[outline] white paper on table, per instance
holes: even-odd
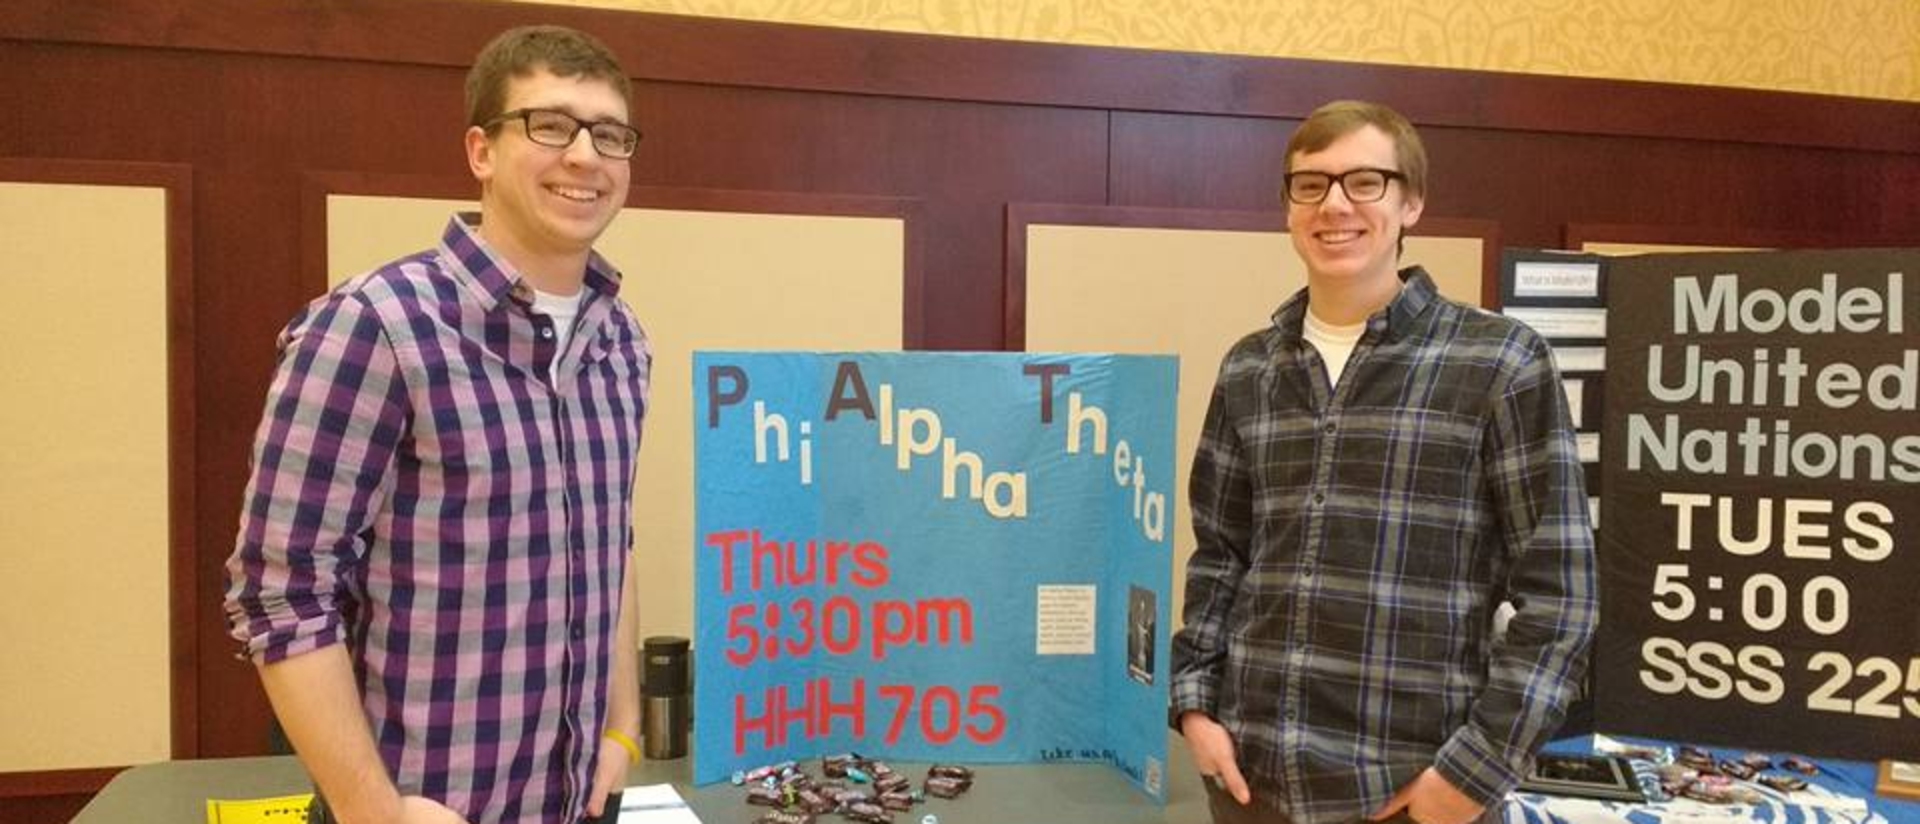
[[[670,783],[626,787],[622,792],[618,824],[701,824],[700,820]]]

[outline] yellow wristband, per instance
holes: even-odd
[[[630,765],[638,765],[641,760],[641,752],[635,741],[624,733],[611,729],[606,729],[602,735],[606,738],[612,740],[626,750],[630,759]]]

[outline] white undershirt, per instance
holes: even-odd
[[[558,368],[574,328],[585,293],[584,288],[567,297],[536,290],[534,291],[533,310],[550,318],[556,331],[556,353],[549,365],[550,383],[557,385]]]
[[[1303,323],[1303,336],[1319,353],[1326,366],[1330,386],[1337,386],[1345,366],[1365,330],[1365,321],[1345,326],[1337,326],[1319,321],[1309,308]]]

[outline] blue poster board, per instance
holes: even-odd
[[[706,784],[770,762],[846,752],[902,761],[995,762],[1095,761],[1115,765],[1154,798],[1163,800],[1175,463],[1176,359],[1166,356],[909,353],[702,352],[695,355],[696,504],[695,781]]]

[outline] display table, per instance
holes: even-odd
[[[894,819],[901,824],[916,824],[925,813],[934,813],[942,824],[1193,824],[1209,821],[1204,792],[1181,738],[1169,735],[1168,802],[1163,808],[1139,792],[1116,770],[1097,764],[977,765],[975,789],[953,800],[935,798]],[[115,778],[73,820],[77,824],[204,824],[207,798],[240,799],[310,793],[311,784],[296,758],[285,756],[164,762],[130,768]],[[725,783],[695,789],[691,784],[691,759],[646,762],[629,773],[629,784],[672,784],[706,824],[747,824],[766,810],[745,804],[743,790]],[[1875,818],[1891,824],[1920,824],[1920,803],[1895,801],[1873,796],[1873,765],[1821,759],[1820,785],[1866,799]],[[1638,805],[1613,811],[1636,822],[1727,820],[1701,815],[1720,811],[1683,805]],[[1545,821],[1537,807],[1511,801],[1502,811],[1507,822]],[[1590,741],[1584,737],[1557,742],[1548,749],[1563,752],[1588,752]],[[1771,811],[1755,811],[1748,820],[1801,824],[1790,815],[1783,821]],[[925,770],[922,764],[899,763],[898,769],[916,777]]]
[[[1153,824],[1205,822],[1209,819],[1202,787],[1181,739],[1173,735],[1169,741],[1168,805],[1161,807],[1129,783],[1119,771],[1097,764],[1074,763],[1051,765],[977,765],[974,789],[953,800],[933,798],[894,819],[901,824],[917,824],[925,813],[935,813],[942,824],[1009,824],[1044,821],[1048,824]],[[164,762],[130,768],[115,778],[73,820],[79,824],[205,824],[207,798],[259,798],[312,792],[312,785],[295,757],[285,756]],[[692,761],[687,758],[645,763],[629,772],[629,784],[672,784],[706,824],[748,824],[767,810],[746,804],[743,789],[724,783],[698,788],[691,786]],[[925,764],[895,763],[900,771],[918,778],[924,772]],[[821,817],[823,822],[839,821],[839,817]]]
[[[1920,824],[1920,803],[1883,798],[1874,793],[1877,766],[1873,763],[1816,757],[1819,774],[1807,777],[1810,789],[1789,794],[1755,786],[1765,800],[1753,806],[1709,804],[1684,798],[1658,803],[1617,803],[1534,795],[1512,795],[1503,810],[1505,824],[1531,824],[1549,821],[1565,824],[1732,824],[1743,822],[1771,822],[1779,824],[1845,824],[1852,821],[1873,824]],[[1595,753],[1591,736],[1581,736],[1550,742],[1545,752],[1585,755]],[[1643,746],[1674,749],[1674,743],[1642,738],[1615,737],[1620,742]],[[1720,758],[1738,758],[1742,749],[1714,746],[1711,750]],[[1769,753],[1775,759],[1786,754]]]

